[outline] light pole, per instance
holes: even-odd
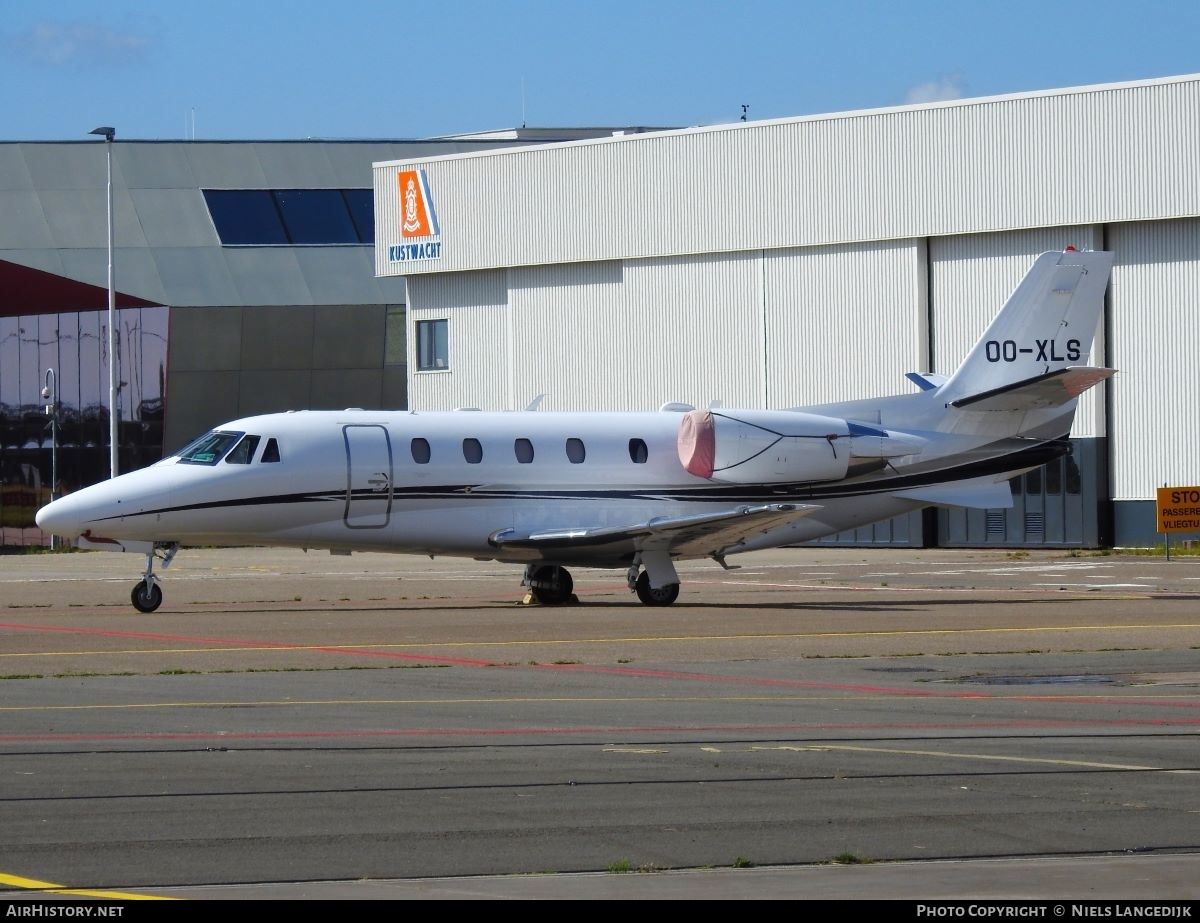
[[[89,134],[102,135],[105,139],[107,170],[107,242],[108,264],[108,318],[109,340],[109,399],[110,421],[110,478],[118,475],[117,375],[116,362],[118,340],[115,313],[114,259],[114,226],[112,172],[112,143],[115,136],[115,127],[104,126],[93,129]]]
[[[52,459],[50,501],[57,499],[57,486],[58,482],[57,469],[58,439],[58,426],[57,421],[59,406],[57,397],[56,374],[54,368],[47,368],[45,372],[44,385],[42,392],[43,399],[47,401],[45,408],[46,415],[50,417],[50,424],[52,444]],[[51,549],[55,549],[57,545],[57,537],[51,534]]]

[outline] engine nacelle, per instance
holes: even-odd
[[[919,454],[927,442],[922,437],[855,421],[802,412],[742,410],[693,410],[683,414],[677,442],[680,461],[691,474],[709,479],[737,483],[800,483],[836,480],[882,467],[892,459]]]
[[[801,412],[738,410],[694,410],[683,415],[678,436],[679,459],[691,475],[734,483],[784,483],[837,480],[846,477],[850,460],[849,425],[845,420]]]

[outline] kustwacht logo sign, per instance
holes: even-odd
[[[400,214],[400,229],[402,238],[414,240],[389,247],[389,261],[394,262],[408,262],[441,258],[440,230],[425,170],[400,170],[397,175],[399,190]]]

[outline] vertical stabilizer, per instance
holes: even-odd
[[[1086,364],[1102,313],[1105,293],[1113,262],[1112,252],[1067,250],[1042,253],[961,365],[937,391],[947,404],[1006,387],[1057,371]]]

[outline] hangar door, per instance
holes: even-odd
[[[939,509],[937,515],[938,545],[944,547],[964,546],[1035,547],[1041,546],[1100,547],[1109,544],[1110,526],[1100,518],[1101,504],[1096,485],[1107,481],[1100,469],[1104,457],[1103,440],[1071,440],[1073,453],[1010,480],[1014,505],[1007,509],[972,510],[953,508]]]

